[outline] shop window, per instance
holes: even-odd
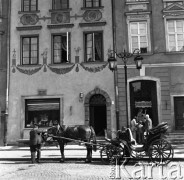
[[[38,124],[40,128],[41,127],[49,127],[54,125],[60,122],[60,99],[56,98],[57,99],[29,99],[25,100],[25,107],[26,111],[25,112],[25,128],[29,128],[33,126],[33,124]]]
[[[69,62],[70,52],[70,33],[63,33],[65,34],[61,34],[53,35],[52,38],[52,43],[53,51],[52,49],[53,55],[53,64],[57,64]]]
[[[38,0],[22,0],[22,11],[24,12],[37,11],[38,9]]]
[[[22,51],[21,49],[22,58],[21,56],[22,61],[22,65],[34,65],[38,64],[38,37],[36,36],[31,36],[29,37],[22,37],[21,39]]]
[[[99,62],[103,61],[102,56],[103,58],[103,46],[102,48],[103,43],[102,34],[103,36],[102,32],[95,32],[91,33],[86,33],[84,34],[85,38],[85,58],[86,62],[88,62],[99,61]]]
[[[52,1],[53,3],[53,10],[55,10],[68,9],[69,7],[69,0],[54,0]]]

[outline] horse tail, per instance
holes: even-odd
[[[93,127],[91,126],[90,125],[91,132],[91,136],[93,139],[93,150],[96,151],[97,149],[96,136],[96,134]]]

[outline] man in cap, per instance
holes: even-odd
[[[39,163],[41,156],[41,146],[43,141],[42,138],[42,131],[40,130],[39,129],[37,124],[35,124],[34,123],[33,128],[30,132],[30,143],[31,159],[32,163],[35,163],[35,156],[37,151],[37,157],[36,161]]]

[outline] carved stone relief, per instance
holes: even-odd
[[[89,10],[85,11],[85,12],[83,16],[84,20],[87,22],[93,22],[101,20],[102,16],[102,15],[101,11],[97,10]]]
[[[34,25],[38,22],[39,18],[36,14],[25,14],[20,18],[20,22],[24,25]]]
[[[67,23],[70,23],[70,13],[68,12],[64,12],[60,13],[52,13],[51,16],[51,24]]]

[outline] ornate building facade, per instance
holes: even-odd
[[[121,1],[119,0],[115,2],[116,36],[116,48],[118,53],[124,50],[133,53],[134,50],[138,48],[142,57],[144,58],[142,68],[140,71],[136,69],[132,58],[128,59],[128,84],[127,88],[128,104],[128,115],[129,121],[138,114],[139,109],[143,109],[143,113],[149,114],[155,127],[159,123],[164,122],[168,122],[171,132],[183,132],[184,128],[184,70],[184,0],[163,0],[159,1],[149,0],[129,0]],[[119,96],[120,126],[124,125],[126,126],[125,89],[124,82],[124,66],[122,60],[118,59],[119,64],[118,66],[117,81],[119,92]]]
[[[30,130],[35,122],[39,124],[40,128],[46,128],[58,123],[65,125],[75,125],[84,124],[93,126],[98,136],[104,135],[104,129],[112,130],[116,128],[115,120],[114,79],[112,72],[108,69],[108,49],[112,47],[112,17],[111,0],[99,0],[95,1],[91,0],[68,0],[64,1],[58,0],[36,0],[32,1],[28,0],[11,0],[11,21],[10,62],[10,68],[9,106],[8,108],[9,114],[7,123],[8,125],[8,133],[7,140],[8,144],[14,143],[19,139],[28,139]]]

